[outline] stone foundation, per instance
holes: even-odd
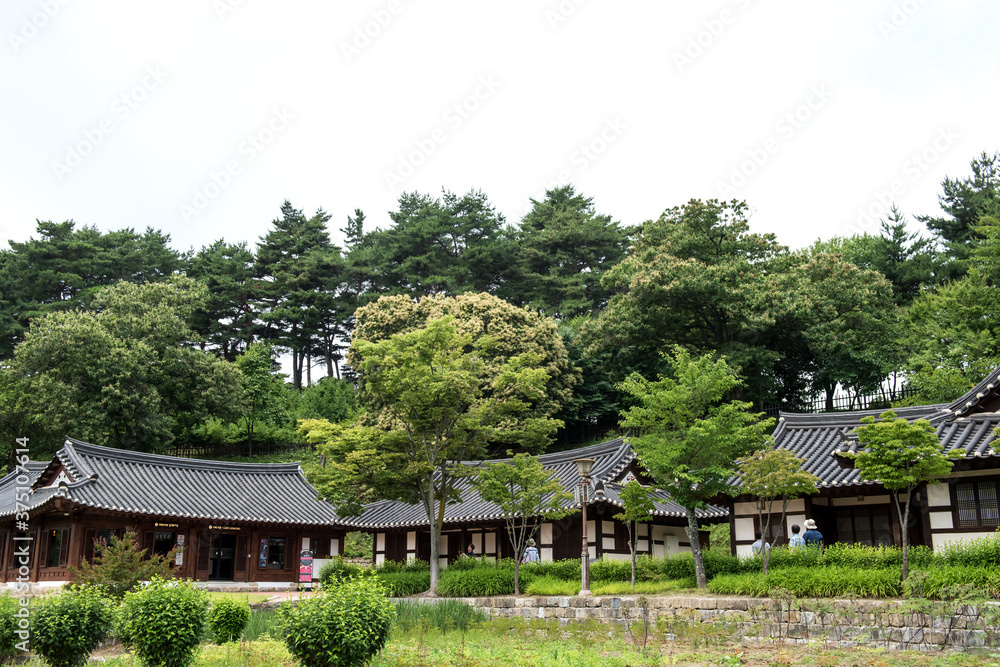
[[[462,599],[465,603],[482,608],[490,617],[532,620],[554,619],[563,624],[592,619],[611,623],[642,622],[644,617],[657,632],[664,632],[667,639],[682,639],[714,632],[755,640],[778,639],[796,642],[823,641],[846,647],[862,645],[898,649],[1000,647],[1000,607],[995,603],[973,606],[964,604],[884,600],[789,600],[725,597],[560,597],[503,597]]]

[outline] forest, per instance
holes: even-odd
[[[351,362],[352,337],[363,331],[369,340],[406,330],[435,316],[471,317],[510,355],[528,351],[550,371],[545,413],[562,422],[556,438],[562,447],[593,441],[616,431],[624,404],[620,385],[632,372],[653,380],[665,369],[664,353],[678,346],[692,354],[722,355],[744,380],[734,395],[759,411],[833,409],[835,396],[879,395],[879,405],[945,402],[962,394],[1000,362],[1000,302],[993,291],[1000,276],[1000,153],[972,159],[969,171],[942,180],[937,214],[917,213],[912,222],[897,208],[870,233],[819,240],[806,249],[790,250],[773,234],[750,231],[748,204],[739,201],[693,200],[667,208],[656,220],[624,225],[570,185],[551,189],[518,223],[509,223],[484,192],[403,193],[386,220],[373,227],[361,209],[348,216],[334,243],[331,216],[321,209],[310,215],[285,200],[266,234],[254,242],[221,239],[196,251],[173,249],[169,235],[155,229],[102,231],[72,222],[37,221],[35,235],[0,252],[0,425],[5,449],[18,437],[31,438],[34,459],[56,450],[64,435],[114,447],[162,453],[185,447],[299,442],[298,419],[346,422],[358,413],[358,376]]]

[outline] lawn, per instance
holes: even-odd
[[[251,604],[261,603],[267,601],[272,595],[268,593],[222,592],[207,592],[210,599],[214,601],[222,599],[233,599],[239,601],[246,601]]]

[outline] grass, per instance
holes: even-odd
[[[371,663],[371,667],[407,666],[412,667],[492,666],[505,667],[536,666],[611,667],[694,664],[757,667],[780,667],[804,664],[825,667],[869,666],[874,667],[971,667],[975,665],[1000,665],[998,655],[984,652],[892,651],[864,647],[844,649],[820,644],[792,645],[781,642],[741,643],[734,641],[731,633],[716,629],[687,639],[668,642],[664,640],[664,627],[651,626],[650,640],[644,648],[635,644],[619,626],[589,621],[572,624],[564,628],[555,620],[496,619],[488,622],[473,622],[461,629],[455,624],[452,629],[420,623],[407,630],[397,626],[388,645]],[[203,644],[192,667],[291,667],[296,664],[280,641],[266,638],[251,642],[234,643],[224,646]],[[116,648],[101,655],[105,667],[141,667],[138,660]],[[44,663],[37,659],[25,664],[31,667],[43,667]],[[427,610],[435,605],[430,603],[421,608]],[[421,603],[406,603],[418,608]]]

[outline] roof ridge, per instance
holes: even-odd
[[[953,402],[947,405],[947,409],[955,415],[961,415],[969,411],[974,407],[994,389],[1000,385],[1000,366],[998,366],[971,389]]]
[[[285,463],[254,463],[232,462],[203,459],[195,459],[112,448],[88,443],[67,437],[67,445],[64,449],[71,448],[72,452],[78,455],[90,455],[108,459],[115,459],[133,463],[190,469],[209,469],[214,471],[267,474],[300,474],[301,466],[299,462]],[[75,457],[74,463],[86,463]]]

